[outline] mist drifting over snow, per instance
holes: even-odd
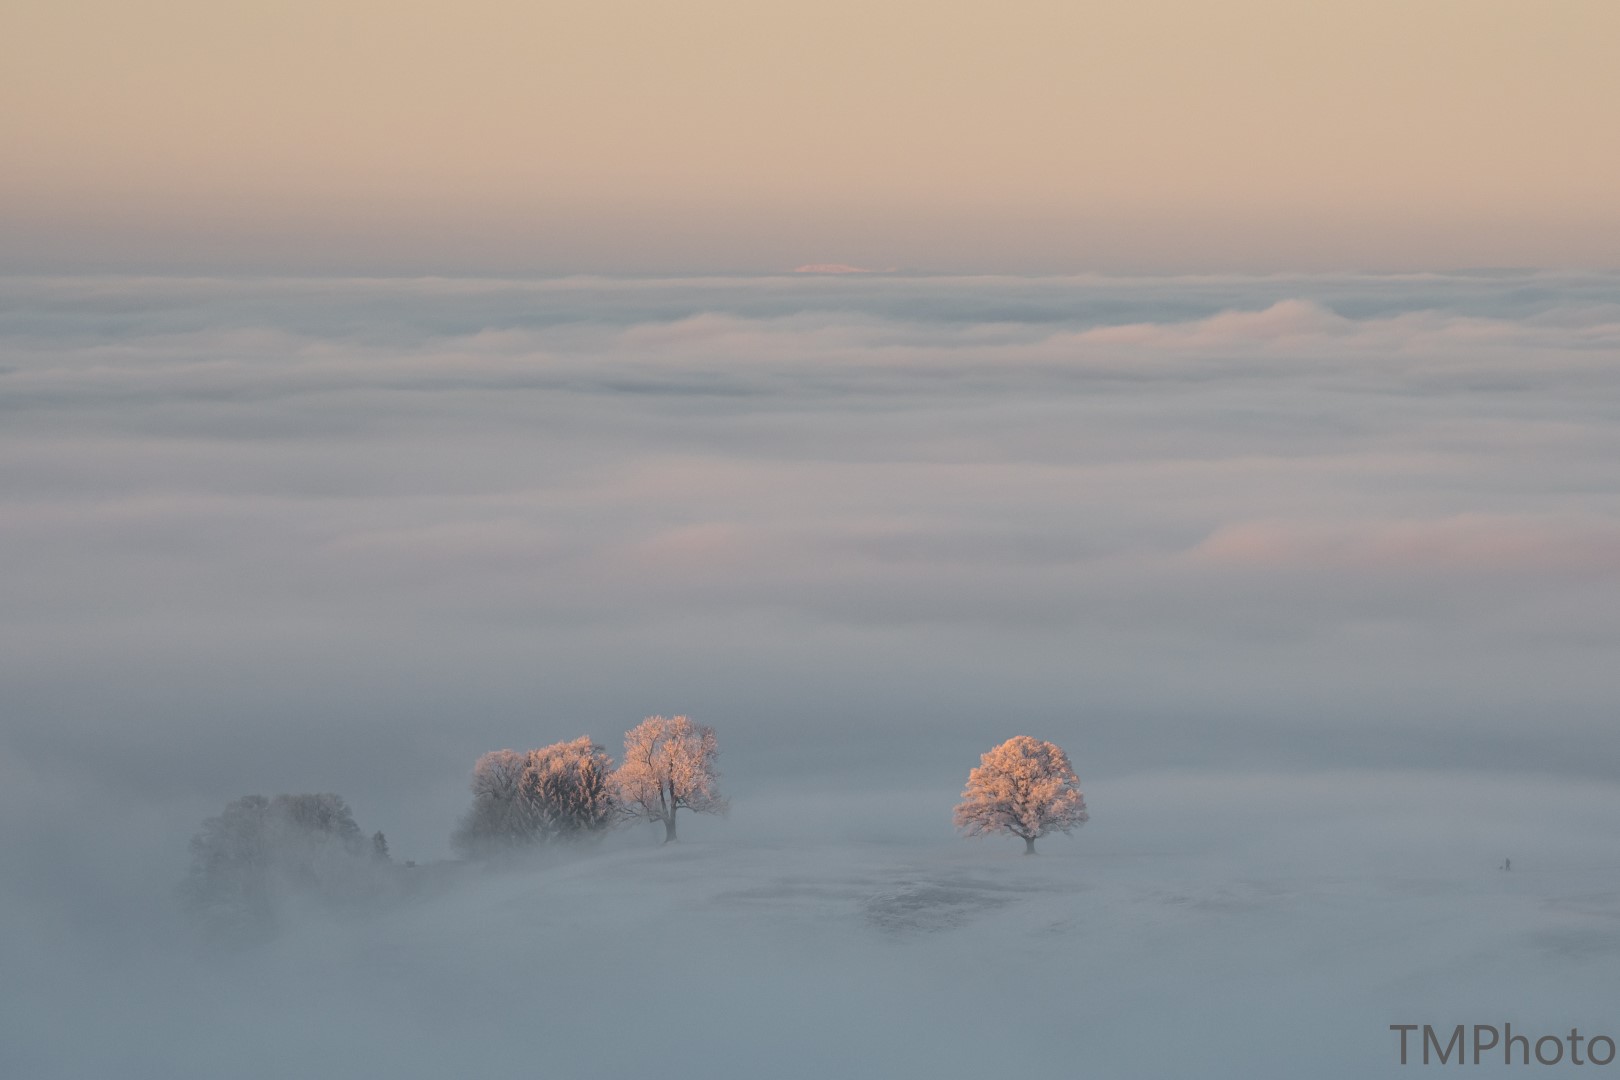
[[[1389,1022],[1620,1025],[1598,1002],[1620,945],[1615,652],[1620,624],[1620,277],[1507,273],[1390,278],[986,279],[904,277],[521,281],[12,278],[0,280],[0,858],[1,1065],[21,1076],[447,1076],[475,1061],[563,1076],[636,1072],[660,1046],[679,1054],[674,1076],[976,1075],[1005,1062],[1110,1075],[1304,1075],[1366,1076],[1393,1065]],[[718,730],[730,819],[684,822],[678,851],[630,831],[598,853],[513,872],[446,875],[366,918],[298,918],[273,945],[224,958],[199,954],[173,900],[198,823],[244,793],[337,791],[403,861],[444,859],[478,754],[590,735],[614,751],[624,730],[651,712],[686,713]],[[978,754],[1015,733],[1055,741],[1074,759],[1094,820],[1030,865],[1016,842],[954,840],[949,810]]]

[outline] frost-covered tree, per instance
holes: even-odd
[[[520,792],[543,838],[550,840],[574,840],[599,835],[617,821],[616,804],[611,783],[613,763],[606,751],[585,735],[572,741],[561,742],[530,752],[520,782]]]
[[[503,750],[486,753],[476,762],[471,785],[474,801],[453,838],[457,848],[470,855],[488,856],[551,842],[580,839],[599,834],[618,820],[611,782],[612,761],[603,748],[584,737],[525,752]]]
[[[1076,775],[1064,751],[1055,744],[1019,735],[983,754],[979,766],[971,770],[961,803],[955,808],[955,823],[970,836],[1007,831],[1025,840],[1025,854],[1035,853],[1035,840],[1052,832],[1067,832],[1087,821],[1089,817]]]
[[[388,844],[384,833],[379,830],[372,836],[372,849],[374,861],[385,863],[391,861]]]
[[[368,856],[370,850],[347,804],[336,794],[300,794],[274,797],[248,796],[230,803],[219,816],[207,819],[191,842],[192,865],[184,890],[190,908],[209,930],[228,936],[250,935],[272,929],[278,910],[294,898],[334,905],[370,897],[383,887]]]
[[[696,812],[726,814],[729,804],[718,794],[717,740],[712,727],[695,724],[684,716],[671,717],[651,716],[625,734],[623,762],[613,775],[614,787],[622,814],[664,823],[666,843],[677,839],[676,812],[683,807]]]

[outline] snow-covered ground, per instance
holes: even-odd
[[[196,953],[180,934],[99,963],[68,942],[27,956],[3,1025],[14,1075],[156,1077],[444,1077],[522,1072],[543,1077],[962,1077],[1048,1075],[1112,1077],[1359,1077],[1401,1074],[1392,1023],[1502,1024],[1537,1033],[1620,1033],[1613,989],[1620,952],[1620,861],[1606,845],[1620,828],[1620,799],[1604,786],[1426,773],[1343,773],[1288,777],[1160,773],[1095,786],[1093,823],[1026,859],[1017,840],[956,841],[892,810],[907,798],[829,798],[818,812],[806,791],[739,803],[730,820],[688,820],[681,843],[660,847],[652,830],[621,835],[600,850],[499,870],[424,865],[417,895],[366,917],[297,919],[272,943],[238,952]]]

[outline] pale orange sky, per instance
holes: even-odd
[[[1620,266],[1620,3],[1608,0],[1034,0],[992,4],[934,0],[592,0],[588,3],[503,0],[7,0],[0,13],[0,271],[90,266],[513,272],[773,270],[819,261],[945,270],[1140,271],[1449,267],[1473,265]]]

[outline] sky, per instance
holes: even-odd
[[[1025,0],[991,7],[952,0],[609,2],[251,0],[225,5],[194,0],[11,0],[0,13],[0,270],[415,274],[764,273],[816,262],[954,273],[1389,271],[1495,266],[1612,268],[1620,264],[1620,211],[1611,197],[1620,168],[1620,79],[1609,44],[1620,36],[1620,10],[1607,0],[1229,0]]]

